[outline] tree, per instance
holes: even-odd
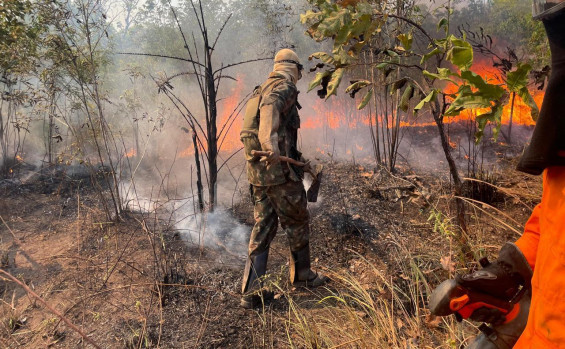
[[[396,69],[396,78],[389,86],[389,93],[397,93],[401,96],[398,103],[398,108],[408,112],[410,99],[416,98],[420,101],[413,107],[414,112],[421,112],[427,106],[437,126],[443,151],[453,180],[455,203],[460,230],[458,237],[463,254],[468,256],[470,251],[466,238],[465,206],[462,198],[463,182],[451,152],[444,124],[446,118],[471,110],[481,110],[477,120],[478,131],[477,140],[481,137],[488,121],[495,125],[495,136],[500,128],[502,110],[509,97],[504,88],[486,81],[472,70],[473,58],[473,48],[464,34],[458,36],[450,33],[450,22],[453,9],[450,2],[435,11],[444,17],[438,18],[437,29],[442,35],[435,39],[423,24],[423,17],[417,10],[407,17],[401,11],[406,2],[399,1],[393,4],[360,1],[338,2],[319,0],[308,0],[313,8],[301,16],[301,20],[308,28],[308,34],[316,41],[330,39],[333,44],[332,53],[322,52],[315,53],[310,57],[322,61],[317,67],[322,69],[310,84],[310,89],[322,86],[322,96],[328,98],[336,93],[347,70],[359,64],[360,56],[364,51],[371,54],[385,52],[385,59],[371,62],[371,66],[375,66],[386,75],[391,75],[391,67]],[[355,93],[365,90],[359,109],[368,105],[375,90],[378,86],[374,79],[354,79],[345,91]],[[383,32],[394,38],[393,45],[379,46],[378,36]],[[450,84],[453,88],[446,90],[446,84]]]
[[[217,202],[217,180],[218,172],[227,160],[218,167],[218,156],[221,146],[235,119],[244,104],[239,103],[226,122],[218,128],[218,93],[223,80],[237,80],[225,72],[229,69],[247,63],[254,62],[263,59],[254,59],[226,64],[221,63],[219,69],[216,65],[215,53],[222,34],[231,18],[231,14],[227,16],[217,30],[216,35],[211,35],[206,17],[205,6],[202,2],[195,2],[191,0],[189,9],[192,11],[193,17],[196,21],[199,35],[198,39],[193,35],[187,38],[176,9],[169,3],[170,8],[174,22],[181,36],[186,56],[180,57],[157,54],[129,53],[170,59],[183,62],[190,66],[190,70],[177,73],[170,76],[162,76],[154,79],[160,92],[165,94],[174,106],[186,121],[192,134],[197,174],[198,201],[200,209],[204,210],[203,175],[206,176],[208,187],[208,210],[213,211]],[[173,92],[173,80],[183,77],[190,77],[194,79],[198,87],[201,104],[183,101],[178,95]],[[198,115],[196,110],[202,110],[203,115]],[[207,165],[202,168],[200,160]],[[218,20],[216,15],[213,19]]]
[[[23,140],[28,131],[29,117],[22,117],[17,114],[18,108],[36,103],[37,99],[34,95],[28,80],[37,75],[42,46],[42,40],[50,23],[48,19],[52,10],[46,7],[43,1],[32,2],[27,0],[13,0],[3,3],[0,7],[0,66],[0,112],[0,175],[6,177],[12,170],[12,166],[22,150]]]

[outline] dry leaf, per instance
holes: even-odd
[[[429,314],[426,316],[426,320],[425,322],[427,327],[432,328],[438,328],[440,323],[441,323],[441,317],[433,315],[434,314]]]
[[[447,256],[445,256],[440,258],[440,262],[442,266],[443,269],[450,272],[451,273],[455,272],[455,266],[456,264],[452,259],[451,255]]]

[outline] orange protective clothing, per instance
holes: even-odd
[[[541,203],[535,207],[530,218],[526,224],[524,234],[516,243],[525,256],[534,271],[532,282],[532,297],[529,315],[526,327],[514,348],[565,348],[565,167],[548,167],[543,174],[543,191]]]

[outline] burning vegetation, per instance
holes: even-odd
[[[2,347],[251,348],[452,348],[465,344],[475,329],[470,323],[432,317],[427,307],[429,292],[444,279],[476,267],[475,259],[494,253],[502,240],[516,237],[540,194],[541,180],[511,172],[532,132],[543,97],[548,70],[545,42],[538,42],[537,23],[531,22],[532,33],[514,37],[489,23],[500,15],[499,2],[469,1],[458,7],[408,0],[394,2],[294,0],[281,5],[276,1],[166,1],[14,0],[0,8],[0,242],[0,343]],[[240,137],[242,113],[255,86],[261,84],[272,70],[274,52],[286,46],[296,49],[306,69],[298,85],[301,106],[298,143],[305,158],[326,168],[317,203],[310,205],[313,263],[331,277],[330,285],[310,292],[289,284],[288,246],[281,231],[272,245],[269,273],[264,281],[276,296],[273,302],[253,312],[239,308],[241,276],[254,219]],[[508,13],[528,20],[523,0]]]

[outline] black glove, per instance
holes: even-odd
[[[495,262],[491,263],[485,260],[480,263],[484,268],[472,273],[456,277],[457,284],[464,288],[474,292],[488,295],[506,302],[517,302],[520,291],[531,288],[532,271],[527,261],[524,256],[516,245],[511,243],[507,243],[502,247],[498,258]],[[475,321],[499,324],[505,321],[505,315],[501,310],[494,308],[482,307],[474,310],[469,318]]]
[[[490,263],[484,268],[469,274],[456,277],[457,283],[463,287],[474,291],[480,293],[488,294],[500,299],[509,301],[516,295],[519,290],[525,283],[523,277],[518,273],[513,272],[512,266],[499,259],[496,262]]]

